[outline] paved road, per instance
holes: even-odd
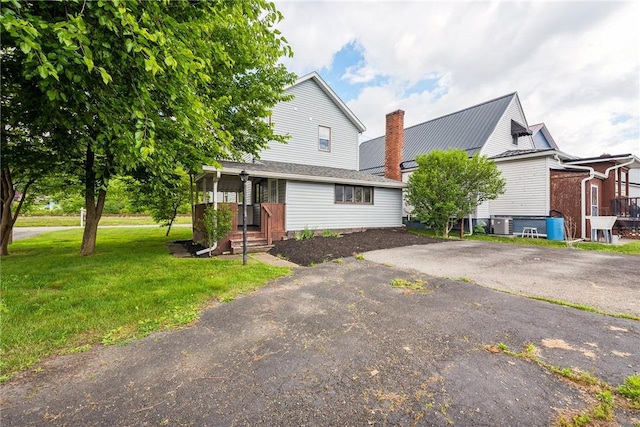
[[[413,269],[389,267],[390,255],[383,264],[349,259],[342,263],[325,263],[312,268],[297,268],[291,276],[282,278],[249,295],[208,309],[197,323],[186,329],[157,333],[124,347],[95,347],[90,352],[53,358],[3,385],[0,408],[3,426],[78,425],[314,426],[318,425],[519,426],[550,426],[562,412],[586,410],[594,393],[577,387],[532,362],[486,349],[501,342],[517,352],[533,342],[541,359],[555,367],[581,369],[615,386],[640,369],[640,322],[592,313],[492,290],[473,283],[433,277]],[[614,419],[619,425],[632,426],[640,415],[617,408]],[[423,284],[423,293],[389,285],[400,280]],[[520,269],[501,266],[510,272]]]
[[[566,301],[598,308],[609,313],[622,313],[640,316],[640,256],[609,254],[599,252],[501,244],[477,241],[458,241],[419,246],[414,246],[369,252],[364,255],[366,259],[404,269],[411,269],[435,276],[471,280],[483,286],[499,290]]]
[[[37,236],[44,233],[54,231],[64,230],[69,229],[74,229],[81,228],[78,226],[62,226],[58,227],[50,226],[45,227],[13,227],[13,241],[22,240],[31,237]]]

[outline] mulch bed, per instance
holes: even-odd
[[[349,257],[359,253],[375,250],[414,245],[421,245],[442,242],[446,240],[412,234],[405,228],[387,228],[383,229],[369,229],[365,231],[346,234],[341,237],[316,237],[306,240],[298,240],[292,239],[274,242],[274,247],[268,252],[275,256],[279,256],[299,265],[307,266],[335,259]]]

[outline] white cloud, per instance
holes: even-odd
[[[331,66],[333,55],[348,43],[355,42],[365,59],[343,74],[343,80],[355,84],[366,84],[357,97],[349,102],[349,106],[368,128],[365,137],[376,137],[384,133],[384,115],[399,108],[405,110],[405,125],[410,126],[518,90],[529,125],[544,121],[562,150],[579,156],[593,156],[604,153],[640,153],[640,26],[635,22],[640,14],[640,4],[636,2],[452,2],[306,2],[277,1],[277,7],[286,16],[280,27],[294,49],[295,56],[285,64],[298,75]],[[435,88],[417,93],[406,90],[427,78],[438,80]]]

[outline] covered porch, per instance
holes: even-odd
[[[202,241],[203,235],[199,225],[207,206],[213,206],[217,208],[227,207],[233,212],[232,219],[232,232],[219,242],[213,254],[232,253],[242,253],[243,239],[243,197],[246,197],[247,216],[247,241],[248,251],[263,251],[269,249],[274,241],[281,240],[285,235],[285,196],[286,186],[283,180],[255,175],[250,171],[245,184],[241,181],[240,173],[244,169],[234,170],[226,167],[222,170],[206,170],[196,177],[194,188],[193,225],[193,241]]]
[[[613,232],[622,238],[640,239],[640,197],[618,197],[611,200],[609,207],[603,207],[602,211],[609,215],[616,217],[615,223],[613,227]]]

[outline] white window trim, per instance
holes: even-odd
[[[318,125],[318,150],[324,152],[331,152],[331,128],[327,126]],[[327,138],[321,138],[321,130],[324,129],[328,130],[328,137],[327,142],[328,140],[328,145],[326,149],[321,147],[321,140]]]

